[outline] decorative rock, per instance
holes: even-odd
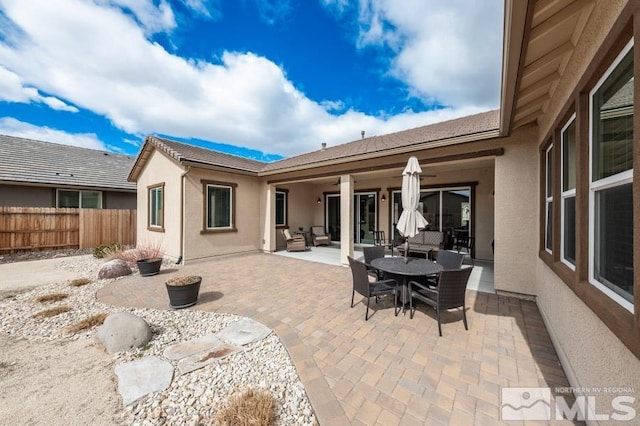
[[[188,357],[183,359],[178,362],[178,369],[181,375],[183,375],[201,368],[205,366],[243,350],[242,348],[230,345],[222,345]]]
[[[98,339],[104,346],[109,353],[115,353],[141,347],[147,344],[153,335],[150,328],[144,319],[130,313],[124,312],[110,314],[99,328],[96,335]]]
[[[135,361],[116,365],[115,372],[118,378],[118,390],[122,397],[125,406],[150,393],[166,389],[171,383],[173,376],[174,368],[170,363],[154,356]]]
[[[221,340],[213,334],[208,334],[199,338],[176,344],[168,347],[164,350],[163,355],[166,358],[170,360],[177,360],[209,350],[212,350],[213,348],[222,344]]]
[[[98,273],[98,279],[110,279],[132,274],[132,270],[125,261],[118,259],[114,259],[103,264]]]
[[[236,345],[241,346],[261,340],[268,336],[271,332],[271,329],[256,321],[249,318],[242,318],[242,319],[231,324],[216,334],[220,339]]]

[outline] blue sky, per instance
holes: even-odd
[[[0,0],[0,133],[136,155],[146,134],[158,135],[248,157],[268,161],[319,149],[322,142],[333,145],[359,139],[363,129],[369,137],[497,108],[499,102],[503,0],[88,0]]]

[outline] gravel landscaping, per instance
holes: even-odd
[[[316,425],[316,420],[302,384],[285,348],[275,334],[271,333],[267,338],[244,346],[245,350],[220,360],[203,368],[181,376],[176,371],[172,384],[166,390],[148,395],[123,408],[121,415],[124,424],[141,425],[185,424],[191,425],[210,424],[217,411],[233,396],[249,388],[268,391],[278,400],[275,425]],[[96,327],[73,334],[67,328],[96,314],[126,311],[143,318],[151,326],[153,337],[149,344],[140,349],[118,353],[113,356],[114,363],[126,362],[152,355],[162,357],[165,347],[215,332],[242,318],[238,316],[192,310],[176,310],[128,309],[109,306],[96,301],[96,292],[111,280],[104,280],[73,288],[66,282],[47,285],[0,300],[0,333],[11,338],[42,342],[76,341],[95,338]],[[78,278],[95,278],[103,261],[85,255],[70,257],[61,262],[60,268],[77,273]],[[72,310],[47,318],[33,318],[39,311],[67,305]],[[56,293],[69,294],[65,299],[43,303],[35,301],[39,297]],[[113,364],[110,368],[113,375]]]

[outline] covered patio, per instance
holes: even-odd
[[[443,337],[438,337],[434,312],[421,305],[414,319],[401,315],[395,317],[390,302],[372,303],[374,315],[365,323],[364,306],[360,303],[350,309],[351,275],[347,267],[271,254],[255,253],[190,263],[154,277],[133,276],[112,282],[97,293],[99,301],[113,305],[169,309],[163,282],[177,274],[196,274],[204,277],[198,304],[191,309],[231,313],[250,317],[271,327],[284,343],[294,363],[321,425],[364,424],[368,425],[477,424],[493,425],[500,422],[500,387],[555,387],[569,386],[535,302],[469,290],[467,296],[469,331],[465,331],[459,313],[447,314],[443,321]]]

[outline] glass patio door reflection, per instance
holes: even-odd
[[[354,194],[354,243],[359,244],[373,244],[374,240],[374,232],[377,228],[377,215],[376,192],[372,193],[358,193]],[[332,241],[340,241],[341,220],[340,211],[340,194],[328,194],[326,197],[326,216],[328,232],[331,234]]]
[[[354,195],[354,208],[355,206],[354,217],[355,222],[354,225],[354,243],[359,244],[374,244],[374,232],[377,228],[376,217],[377,219],[376,198],[376,193],[359,193]]]

